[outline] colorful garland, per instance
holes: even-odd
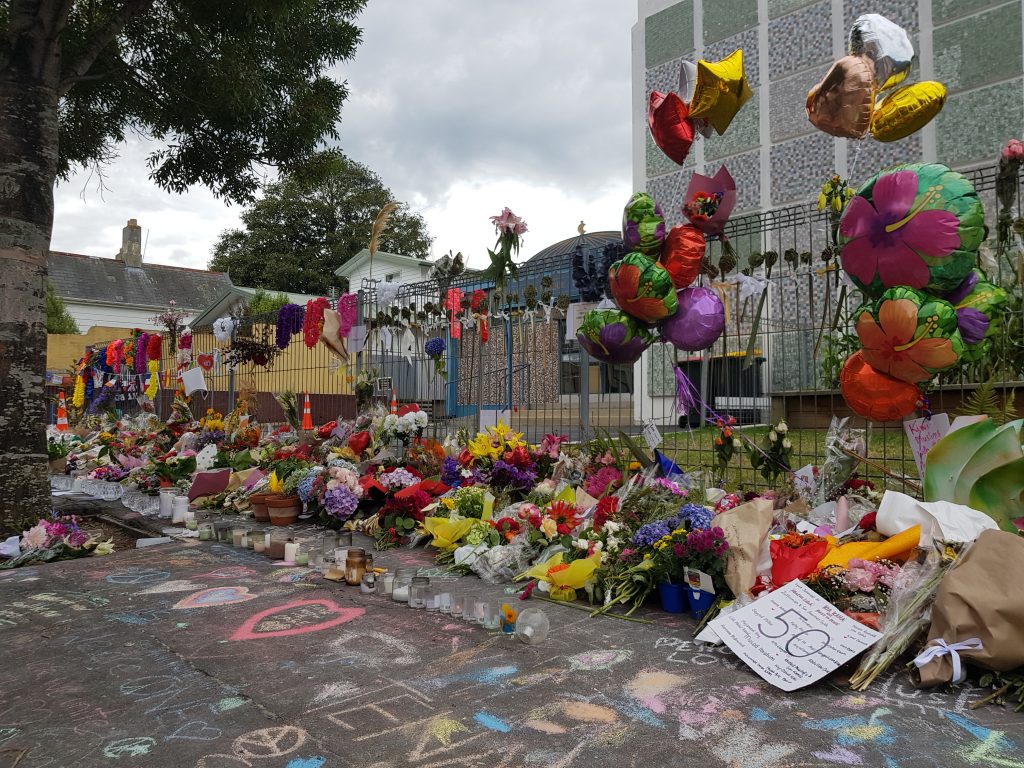
[[[284,305],[278,312],[276,330],[276,346],[282,350],[286,349],[290,343],[292,335],[304,330],[305,308],[298,305],[289,303]]]
[[[72,397],[72,405],[77,409],[83,408],[85,401],[85,391],[86,385],[84,377],[81,375],[76,376],[74,389]]]
[[[159,384],[158,369],[159,371],[159,359],[148,361],[149,379],[145,392],[146,396],[151,400],[156,396]]]
[[[303,326],[303,330],[304,342],[308,348],[313,348],[317,343],[322,332],[324,311],[330,306],[329,300],[323,297],[318,298],[307,302]]]
[[[159,361],[162,355],[162,338],[160,334],[150,334],[147,340],[146,351],[146,356],[148,361]]]
[[[149,337],[148,333],[143,331],[138,336],[135,343],[134,366],[134,372],[141,375],[145,373],[147,360],[147,346]]]

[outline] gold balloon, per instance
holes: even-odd
[[[904,138],[918,131],[934,118],[942,109],[946,96],[946,89],[943,84],[933,81],[925,81],[897,88],[876,105],[871,124],[871,133],[874,139],[884,142],[889,142]]]
[[[808,119],[818,129],[835,136],[859,139],[867,135],[871,125],[875,91],[875,75],[873,63],[865,56],[848,55],[835,62],[823,80],[808,92],[806,104]]]
[[[697,61],[697,71],[693,97],[689,107],[689,118],[694,119],[705,119],[712,125],[719,135],[724,134],[732,120],[743,104],[751,98],[752,93],[744,71],[742,50],[738,49],[719,62],[710,62],[703,60]]]

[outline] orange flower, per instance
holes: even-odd
[[[546,575],[550,577],[551,576],[561,571],[569,569],[569,564],[564,562],[553,566],[546,571]]]
[[[502,604],[502,611],[505,623],[514,624],[517,618],[517,612],[507,604]]]
[[[929,318],[920,334],[915,339],[915,334],[918,330],[918,309],[914,302],[906,299],[884,300],[880,306],[878,322],[868,311],[861,313],[856,324],[856,331],[863,345],[863,357],[870,366],[880,372],[909,383],[917,383],[931,379],[935,371],[950,367],[957,358],[951,339],[928,337],[928,333],[936,319]]]

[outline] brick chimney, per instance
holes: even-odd
[[[135,218],[128,220],[127,224],[122,231],[122,246],[115,258],[131,267],[142,267],[142,231]]]

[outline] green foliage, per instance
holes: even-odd
[[[52,284],[47,280],[46,289],[46,328],[48,334],[79,334],[80,332],[76,322],[67,309],[62,299],[56,292]]]
[[[996,389],[997,383],[1006,379],[993,376],[982,383],[964,400],[955,415],[983,415],[989,417],[996,425],[1002,425],[1016,418],[1015,407],[1016,390],[1012,389],[1001,398]]]
[[[191,0],[153,2],[98,0],[70,2],[66,24],[41,18],[37,22],[59,31],[59,41],[51,46],[60,78],[60,174],[66,178],[75,167],[87,167],[110,160],[129,131],[155,137],[163,144],[148,157],[152,179],[163,188],[180,193],[195,183],[209,186],[216,194],[236,200],[250,199],[260,185],[259,165],[285,166],[309,156],[325,137],[337,138],[336,124],[347,92],[342,77],[328,75],[327,69],[353,56],[361,32],[352,22],[365,5],[365,0],[248,0],[240,4]],[[0,32],[6,32],[7,20],[0,16]]]
[[[215,246],[210,269],[228,272],[235,284],[313,294],[326,294],[331,287],[347,288],[333,272],[369,245],[374,220],[385,205],[395,201],[391,192],[371,170],[336,151],[326,151],[316,155],[266,188],[265,194],[241,214],[244,228],[226,231]],[[422,258],[428,256],[431,241],[423,218],[401,203],[391,216],[379,239],[380,251]]]
[[[260,318],[275,313],[285,305],[289,303],[289,299],[287,295],[283,293],[272,294],[262,289],[258,289],[246,306],[244,313],[246,316]]]

